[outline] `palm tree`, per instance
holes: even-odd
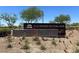
[[[28,8],[26,11],[26,9],[22,11],[21,15],[21,19],[22,17],[26,22],[31,23],[34,21],[34,22],[38,22],[38,19],[39,21],[42,17],[43,19],[44,14],[42,10],[41,10],[36,7],[32,7]]]

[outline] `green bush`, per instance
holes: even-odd
[[[79,28],[79,26],[69,26],[71,27],[66,27],[67,30],[74,30],[74,29],[78,30]]]
[[[2,32],[2,31],[6,32],[4,31],[8,31],[18,28],[14,26],[15,27],[0,27],[0,31]]]

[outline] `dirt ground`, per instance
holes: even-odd
[[[3,53],[73,53],[77,50],[75,49],[79,49],[79,46],[78,48],[77,44],[79,41],[79,30],[67,30],[66,33],[66,38],[44,38],[44,41],[41,37],[37,38],[36,39],[37,39],[39,40],[35,40],[35,39],[35,37],[0,37],[0,52]]]

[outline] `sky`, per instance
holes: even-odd
[[[56,18],[54,17],[61,15],[59,14],[70,15],[71,19],[71,23],[75,22],[79,22],[79,6],[37,6],[38,8],[44,12],[44,23],[48,23],[51,19],[52,21]],[[20,16],[22,15],[20,15],[21,13],[24,9],[27,9],[31,6],[0,6],[0,14],[4,13],[15,14],[17,15],[17,20],[15,24],[16,25],[17,25],[22,22],[24,22]],[[6,22],[7,21],[0,20],[0,23],[3,25],[7,25]],[[39,24],[40,23],[42,22],[40,18]]]

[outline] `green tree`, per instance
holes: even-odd
[[[43,14],[44,15],[42,10],[41,10],[36,7],[30,7],[30,8],[23,10],[21,14],[21,18],[25,19],[23,20],[29,23],[32,23],[33,21],[36,22],[41,18],[43,18]]]
[[[79,23],[72,23],[71,26],[79,26]]]
[[[11,27],[13,26],[16,21],[17,18],[15,14],[9,15],[11,14],[5,13],[4,13],[0,15],[0,19],[5,20],[6,21],[8,26]]]
[[[70,21],[70,16],[68,15],[60,15],[56,17],[55,18],[53,22],[62,23],[66,23],[67,25]]]

